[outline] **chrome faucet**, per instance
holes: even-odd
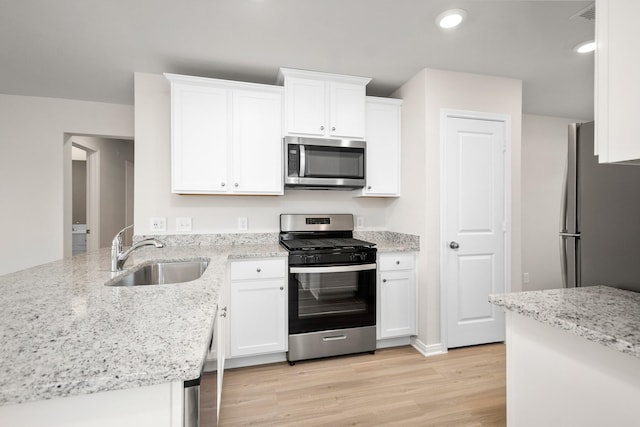
[[[150,238],[144,239],[134,244],[127,250],[123,252],[123,233],[128,229],[133,227],[133,224],[124,228],[118,232],[112,241],[111,254],[111,272],[117,272],[122,271],[124,264],[132,252],[140,248],[140,247],[153,245],[157,248],[161,248],[165,246],[164,242],[154,238]]]

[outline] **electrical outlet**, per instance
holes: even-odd
[[[530,280],[530,276],[528,272],[524,273],[523,274],[523,283],[525,284],[529,284]]]
[[[166,230],[166,217],[151,217],[150,220],[150,230],[153,232],[165,232]]]
[[[192,231],[192,218],[190,217],[177,217],[176,220],[176,231],[180,231],[187,232]]]
[[[243,231],[248,229],[248,221],[247,217],[238,217],[237,222],[238,226],[238,230],[242,230]]]
[[[356,228],[359,229],[364,228],[364,217],[362,216],[356,216]]]

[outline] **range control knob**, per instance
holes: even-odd
[[[319,261],[319,256],[317,255],[304,255],[303,257],[303,261],[305,264],[309,264],[316,263]]]
[[[353,261],[365,261],[366,259],[366,254],[364,253],[354,253],[350,255],[350,260]]]

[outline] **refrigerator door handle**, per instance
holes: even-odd
[[[578,171],[578,147],[577,140],[578,128],[577,124],[569,124],[567,159],[564,172],[561,202],[560,229],[560,260],[561,266],[563,287],[568,287],[572,288],[579,285],[579,274],[578,270],[579,266],[579,251],[578,247],[580,239],[579,216],[578,208],[579,204]]]
[[[565,233],[561,233],[560,244],[560,259],[562,278],[562,285],[564,289],[568,287],[567,280],[568,282],[567,273],[567,251],[566,247],[567,243],[567,236],[564,236]]]

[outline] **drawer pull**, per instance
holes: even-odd
[[[262,271],[260,270],[262,269],[258,268],[256,269],[257,273],[260,273]]]
[[[280,286],[280,290],[284,290],[284,287],[282,286]]]
[[[387,279],[383,279],[382,282],[385,283],[387,282]]]
[[[397,262],[396,260],[396,265],[399,265],[400,263],[399,259]]]
[[[333,336],[323,337],[322,340],[326,342],[329,341],[343,340],[347,339],[347,336],[345,335],[336,335],[338,336]]]

